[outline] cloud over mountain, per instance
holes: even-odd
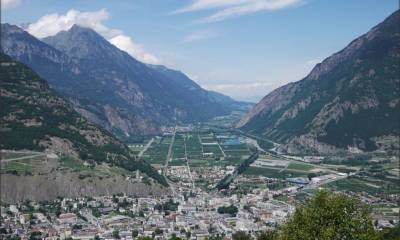
[[[162,61],[155,56],[145,51],[143,47],[132,40],[132,38],[126,35],[120,30],[107,27],[103,22],[109,19],[110,15],[106,9],[90,12],[82,12],[71,8],[65,15],[56,13],[48,14],[43,16],[37,21],[28,25],[25,30],[31,34],[39,38],[42,38],[54,35],[61,31],[67,31],[75,24],[85,27],[88,27],[93,29],[117,47],[125,51],[137,59],[145,63],[158,64]]]

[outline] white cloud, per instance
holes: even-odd
[[[184,43],[188,43],[198,41],[214,38],[219,36],[220,35],[216,32],[209,30],[203,30],[201,31],[195,32],[188,35],[184,37],[183,41]]]
[[[117,35],[109,40],[112,44],[123,50],[124,50],[129,54],[136,57],[137,59],[141,59],[141,61],[148,63],[156,64],[160,63],[159,59],[154,56],[153,55],[148,53],[143,50],[142,46],[135,44],[130,37],[123,35]]]
[[[215,84],[211,84],[205,85],[206,88],[214,90],[236,90],[253,89],[269,87],[273,86],[275,85],[270,83],[264,82],[253,82],[249,83],[233,83]]]
[[[183,13],[210,9],[236,5],[244,3],[248,1],[249,0],[197,0],[192,3],[192,4],[177,10],[172,13]]]
[[[37,21],[28,25],[25,30],[36,37],[42,38],[54,35],[61,31],[65,31],[70,29],[75,24],[85,27],[91,28],[97,32],[118,48],[126,52],[140,61],[147,63],[159,64],[160,60],[155,56],[146,52],[142,46],[135,43],[134,42],[131,37],[124,35],[122,30],[116,29],[111,29],[102,23],[111,17],[105,8],[98,11],[88,12],[81,12],[77,10],[71,9],[64,15],[56,13],[46,15],[42,17]]]
[[[15,8],[19,6],[20,6],[22,1],[20,0],[1,0],[1,8],[4,9],[8,9]]]
[[[192,4],[183,8],[177,10],[173,13],[182,13],[205,10],[210,9],[219,9],[214,13],[204,18],[197,20],[196,23],[207,23],[220,21],[229,18],[258,12],[263,11],[272,11],[294,6],[299,4],[303,2],[303,0],[195,0]]]
[[[260,97],[264,96],[274,89],[280,85],[269,82],[251,82],[249,83],[227,83],[217,84],[219,83],[213,84],[201,84],[204,88],[226,94],[236,99],[245,100],[255,97]]]

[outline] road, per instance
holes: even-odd
[[[36,157],[45,157],[48,155],[41,153],[37,154],[35,154],[21,157],[13,158],[5,159],[1,159],[1,163],[4,163],[14,161],[29,159]]]
[[[185,154],[185,158],[187,166],[189,173],[190,179],[192,183],[192,187],[193,189],[195,188],[195,184],[192,176],[189,164],[189,161],[187,155],[186,138],[184,144]]]
[[[220,150],[222,153],[225,159],[226,156],[227,158],[227,156],[219,143],[220,142],[217,142],[218,146],[219,146]]]
[[[165,171],[165,173],[168,167],[169,162],[171,159],[172,154],[172,150],[175,139],[176,131],[176,126],[174,129],[173,136],[171,140],[170,147],[169,145],[168,153],[166,158],[166,162],[164,167]]]
[[[289,160],[285,167],[280,170],[279,173],[280,173],[286,170],[290,164],[292,162],[290,161]]]
[[[171,161],[172,152],[172,148],[175,140],[176,130],[177,128],[175,127],[174,129],[173,136],[171,140],[171,142],[169,146],[168,153],[167,155],[165,164],[163,168],[162,169],[162,173],[164,176],[173,194],[173,196],[176,196],[177,193],[176,192],[174,184],[172,181],[170,181],[167,175],[167,172],[170,159]]]
[[[154,138],[151,138],[151,139],[139,153],[138,156],[139,158],[143,156],[143,155],[151,145],[154,141]]]
[[[200,144],[201,146],[202,156],[204,156],[204,150],[201,138],[199,134],[197,136]]]

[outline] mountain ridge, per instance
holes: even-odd
[[[2,48],[5,53],[31,67],[43,77],[50,80],[50,86],[75,105],[74,108],[88,119],[102,126],[122,138],[138,135],[159,133],[161,126],[173,125],[177,122],[191,122],[204,121],[213,117],[228,114],[238,106],[215,101],[200,86],[193,91],[189,91],[178,81],[136,60],[107,41],[92,29],[75,26],[68,30],[60,32],[54,36],[45,38],[42,42],[15,26],[4,24],[2,28]],[[53,58],[43,55],[42,52],[50,52]],[[184,81],[192,81],[186,75],[182,74],[188,79]],[[39,51],[40,47],[44,48]]]
[[[54,92],[44,80],[29,68],[22,64],[13,60],[5,54],[0,53],[0,84],[1,88],[0,105],[0,127],[2,136],[0,142],[1,149],[46,151],[81,159],[94,166],[103,163],[115,165],[131,171],[139,170],[156,180],[163,185],[167,185],[165,179],[153,168],[147,163],[135,157],[128,147],[118,140],[108,132],[88,121],[76,112],[68,102],[58,96]]]
[[[400,14],[397,10],[384,21],[373,28],[367,33],[354,40],[342,50],[334,54],[315,66],[308,76],[297,82],[290,83],[275,90],[266,96],[250,111],[242,118],[237,127],[250,132],[259,134],[278,142],[282,143],[280,151],[297,154],[302,153],[314,153],[319,154],[336,152],[341,149],[354,148],[365,151],[371,151],[379,149],[397,149],[399,145],[396,141],[396,136],[400,136],[400,127],[396,122],[400,117],[399,112],[399,66],[395,63],[399,63],[400,37],[398,26]]]

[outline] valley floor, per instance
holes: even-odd
[[[396,223],[399,210],[397,203],[399,199],[398,174],[398,158],[375,155],[368,160],[376,163],[369,168],[346,156],[335,157],[295,156],[278,155],[259,146],[256,140],[231,129],[208,124],[194,126],[178,126],[167,129],[163,135],[145,138],[142,142],[129,144],[131,150],[158,169],[167,179],[170,186],[169,190],[158,187],[145,176],[107,165],[88,166],[80,160],[65,156],[32,152],[3,152],[1,161],[2,217],[2,227],[27,237],[35,231],[52,236],[70,236],[74,239],[99,237],[103,239],[117,238],[130,239],[136,235],[167,239],[174,235],[183,238],[202,239],[214,235],[223,234],[228,237],[238,231],[246,231],[255,234],[274,228],[286,220],[295,211],[295,206],[323,187],[361,198],[373,207],[373,217],[377,228],[389,227]],[[258,152],[257,158],[246,164],[254,152]],[[217,190],[222,183],[227,183],[225,189]],[[25,202],[11,204],[17,200]],[[25,201],[29,198],[35,201]]]

